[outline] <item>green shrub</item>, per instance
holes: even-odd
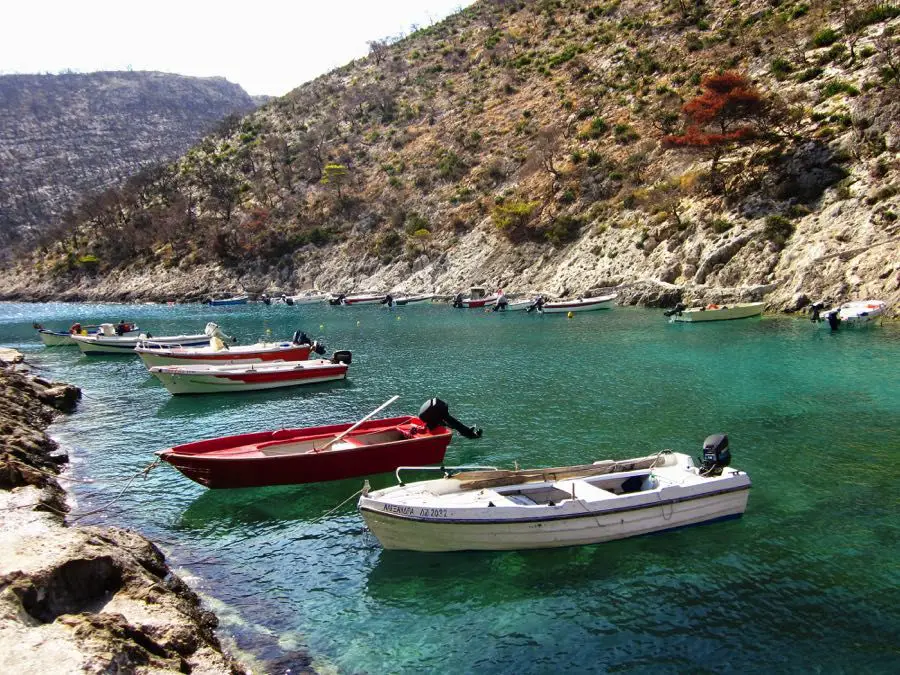
[[[787,217],[780,215],[771,215],[766,218],[763,236],[766,240],[776,244],[779,248],[783,247],[786,242],[792,235],[795,229],[793,224]]]
[[[734,225],[730,221],[724,218],[717,218],[710,222],[710,227],[715,233],[720,234],[725,232],[730,229]]]
[[[552,67],[556,67],[567,62],[573,58],[578,54],[578,47],[575,45],[567,45],[562,51],[556,54],[549,59],[548,64]]]
[[[818,77],[822,74],[823,70],[821,67],[815,66],[800,72],[797,76],[797,81],[802,83],[810,81]]]
[[[533,202],[528,202],[517,200],[512,200],[496,205],[494,208],[491,215],[493,223],[498,229],[506,231],[513,230],[524,226],[530,219],[535,209],[539,203],[535,201]]]
[[[778,79],[782,79],[792,72],[793,68],[789,61],[780,57],[773,59],[770,65],[770,69],[773,75]]]
[[[832,80],[825,85],[822,90],[822,94],[823,98],[829,98],[841,93],[845,93],[851,96],[857,96],[860,92],[854,85],[842,80]]]
[[[580,218],[568,215],[564,215],[556,218],[545,234],[547,240],[556,245],[570,242],[577,239],[583,225],[583,221]]]
[[[815,34],[812,40],[813,45],[820,48],[829,46],[836,42],[839,36],[836,30],[829,27],[822,30]]]

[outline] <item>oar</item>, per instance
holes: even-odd
[[[371,412],[327,443],[322,447],[314,450],[316,453],[322,451],[343,438],[373,416],[396,401],[399,397],[399,395],[395,395],[383,404]]]

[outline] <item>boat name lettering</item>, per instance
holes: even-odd
[[[421,518],[422,517],[441,518],[446,518],[448,514],[447,509],[441,508],[422,508],[419,514]]]
[[[415,508],[410,506],[403,506],[391,504],[384,504],[384,511],[400,515],[415,515]]]

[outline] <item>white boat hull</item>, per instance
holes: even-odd
[[[74,346],[77,344],[70,334],[62,334],[46,331],[39,331],[39,335],[42,342],[45,346]]]
[[[746,510],[751,481],[745,473],[726,467],[716,476],[703,474],[686,454],[662,453],[656,456],[582,466],[535,470],[529,478],[521,477],[524,472],[487,471],[491,478],[463,473],[451,478],[404,484],[360,496],[359,509],[368,526],[385,548],[424,551],[536,549],[597,543],[739,517]]]
[[[860,327],[874,325],[878,319],[882,316],[886,308],[886,304],[882,301],[857,301],[846,303],[840,307],[839,316],[842,325]]]
[[[263,364],[256,367],[230,366],[182,366],[154,367],[149,370],[166,388],[172,395],[189,394],[221,393],[253,391],[312,384],[345,379],[348,368],[346,364],[322,360],[315,361]]]
[[[116,354],[135,354],[134,349],[138,343],[148,341],[147,337],[115,337],[94,338],[86,336],[72,336],[83,353],[87,355]],[[181,336],[155,337],[150,339],[154,343],[169,346],[207,346],[211,338],[207,335],[194,335],[192,336]]]
[[[671,316],[670,322],[703,322],[738,319],[761,315],[765,304],[764,302],[744,303],[713,308],[688,308]]]
[[[324,295],[304,296],[294,296],[291,298],[294,305],[300,305],[321,303],[326,301],[332,297],[330,295],[322,294]]]
[[[523,311],[534,305],[534,301],[533,298],[528,300],[519,300],[508,302],[505,307],[498,306],[496,311],[500,312]]]
[[[561,313],[591,311],[610,308],[612,301],[617,297],[617,293],[611,295],[577,299],[579,300],[553,303],[545,303],[541,310],[544,313]]]
[[[674,529],[740,517],[746,509],[749,493],[749,488],[713,497],[699,498],[673,504],[660,502],[622,514],[595,515],[587,513],[579,517],[547,522],[524,522],[468,524],[424,522],[393,517],[383,512],[363,510],[362,514],[367,525],[385,549],[433,552],[468,550],[521,550],[595,544]]]

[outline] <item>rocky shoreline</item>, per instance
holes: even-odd
[[[75,672],[114,672],[147,673],[175,672],[244,674],[249,671],[223,651],[215,632],[217,617],[202,608],[199,597],[167,566],[164,555],[154,544],[134,532],[114,527],[67,526],[66,494],[57,477],[68,458],[44,432],[56,413],[73,411],[81,392],[75,386],[43,380],[12,365],[22,357],[9,350],[0,355],[0,512],[0,651],[6,672],[70,673]]]

